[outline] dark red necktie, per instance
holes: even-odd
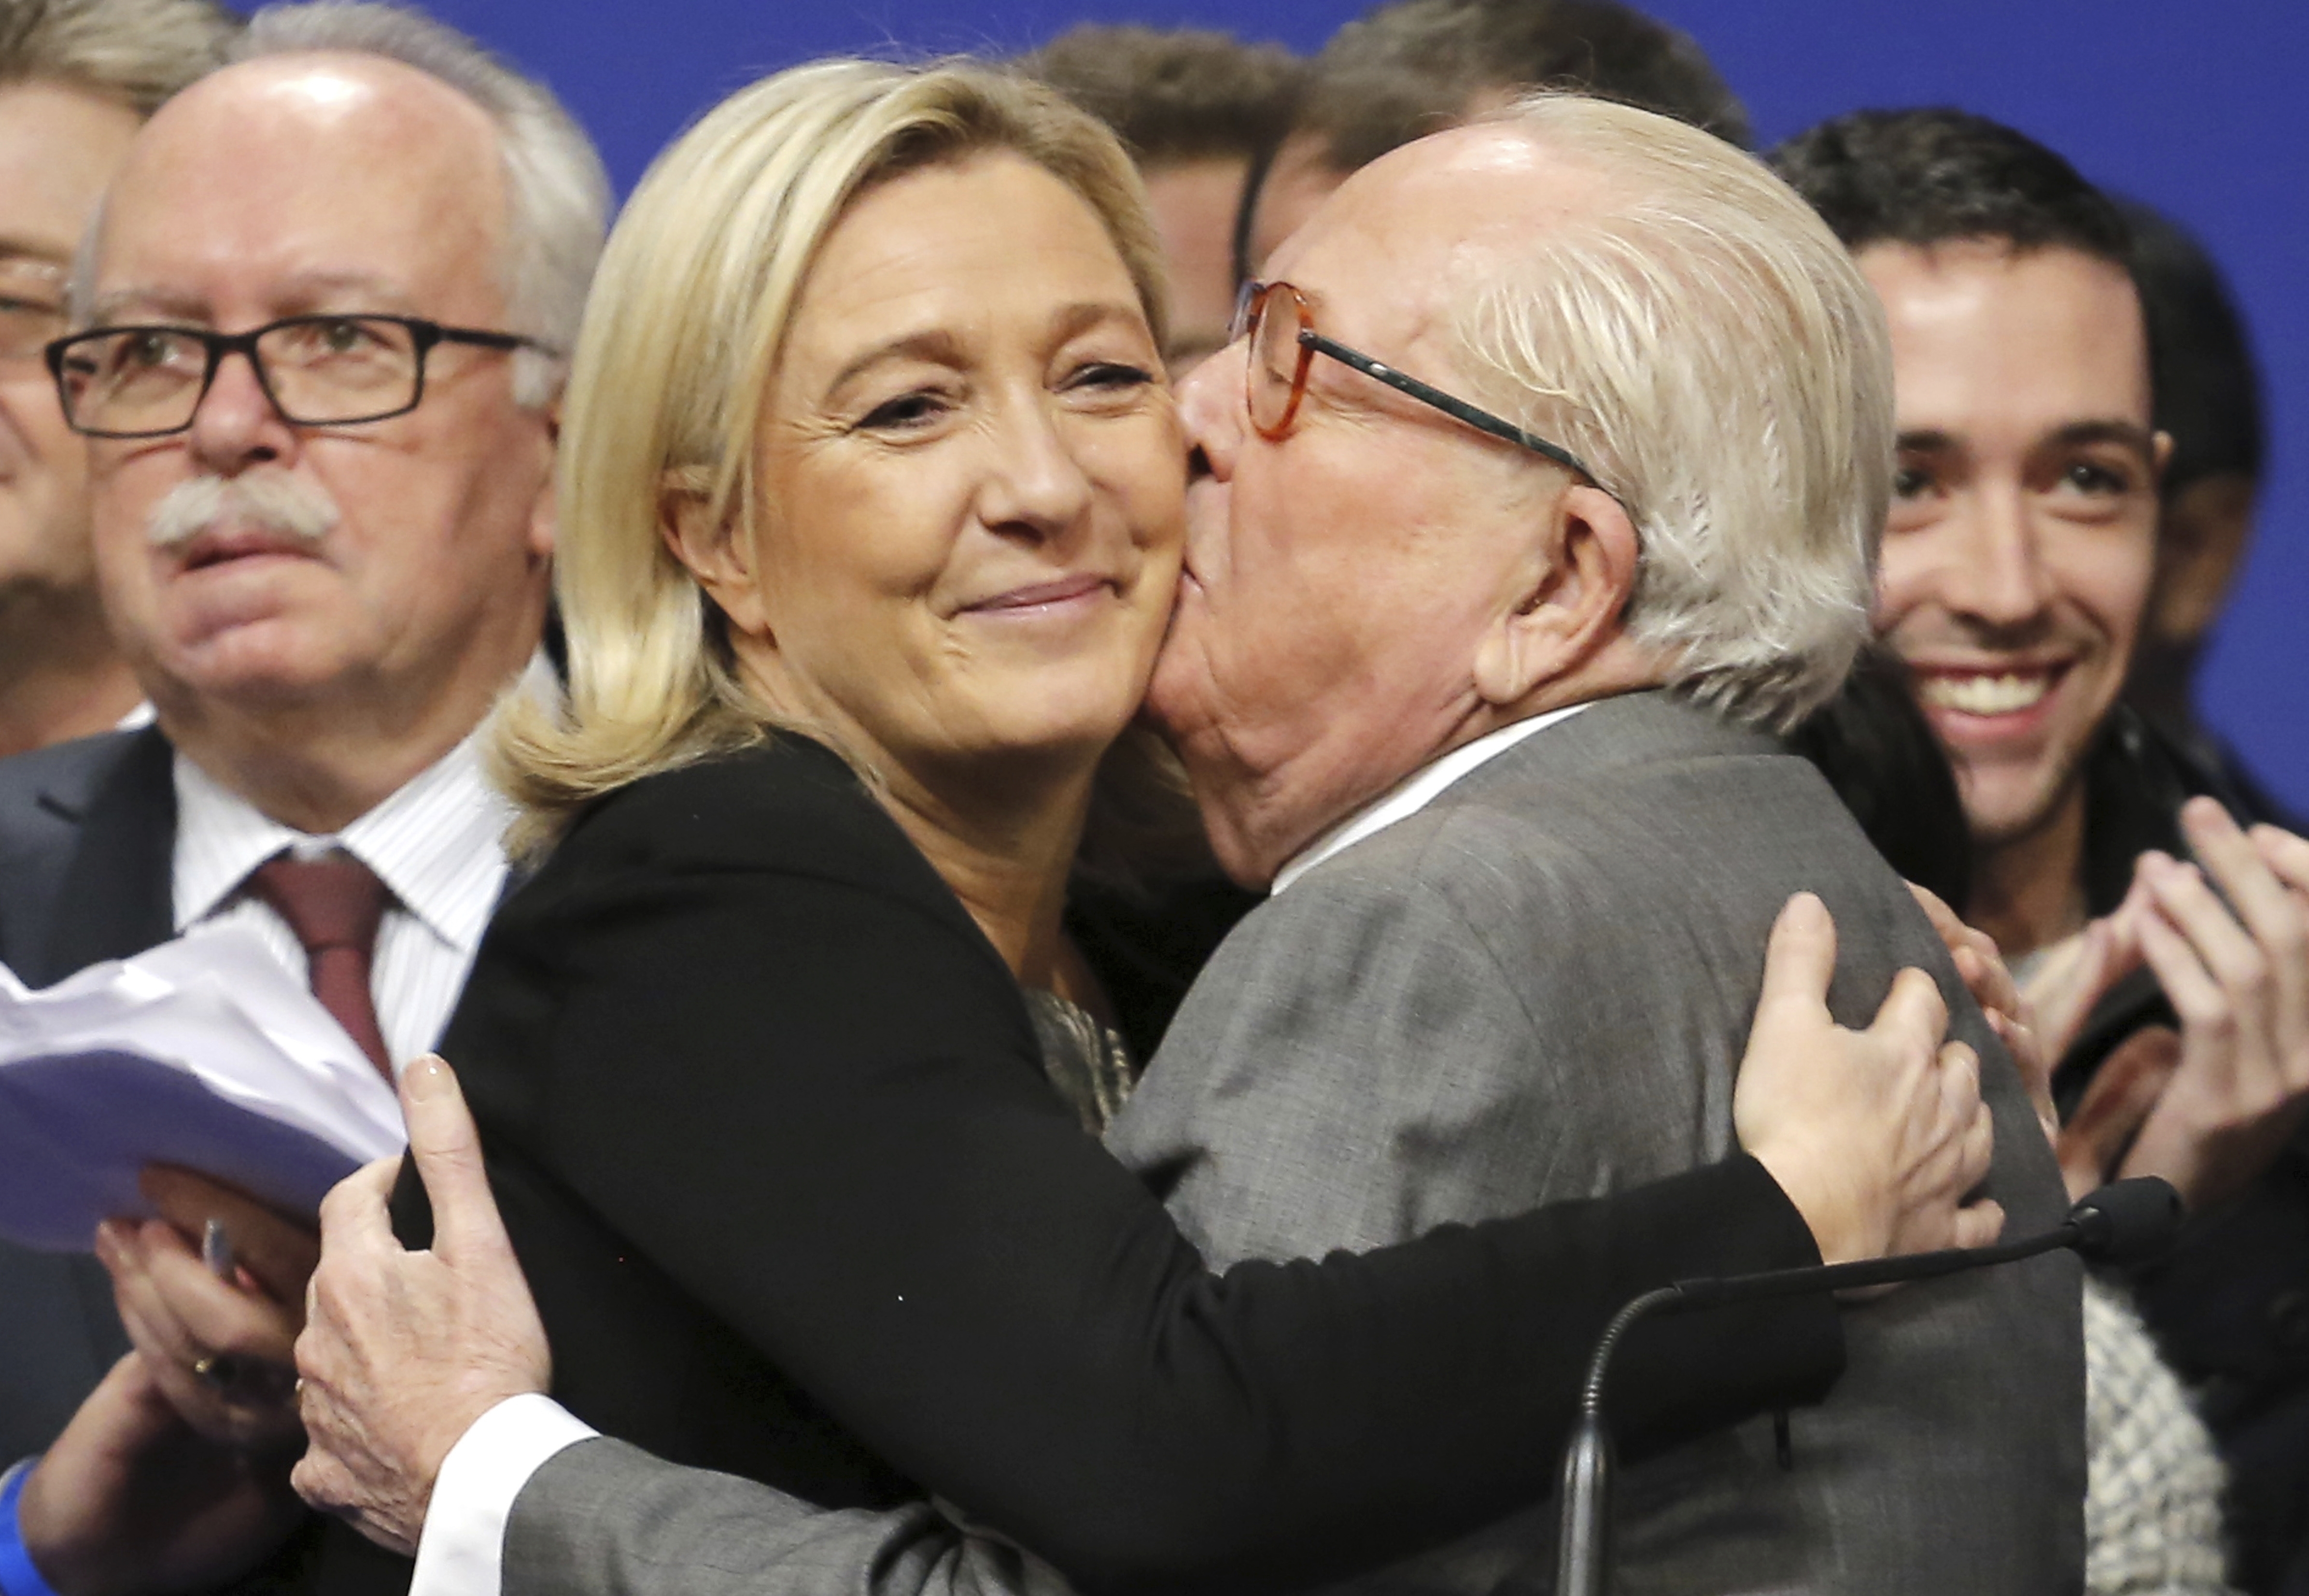
[[[389,1084],[394,1080],[373,1003],[369,979],[374,946],[389,894],[382,880],[364,863],[339,851],[316,860],[298,860],[284,852],[262,865],[248,877],[247,891],[279,913],[307,952],[311,992],[364,1052]]]

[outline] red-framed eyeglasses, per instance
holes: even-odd
[[[1313,359],[1318,353],[1333,359],[1476,429],[1535,452],[1595,483],[1595,473],[1574,454],[1509,421],[1314,331],[1311,310],[1302,294],[1290,283],[1246,282],[1239,294],[1229,340],[1250,339],[1246,373],[1246,396],[1252,426],[1271,442],[1287,436],[1302,402]]]

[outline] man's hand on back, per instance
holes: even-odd
[[[385,1207],[402,1161],[382,1159],[341,1182],[322,1207],[324,1258],[312,1284],[309,1323],[296,1349],[310,1448],[293,1475],[297,1488],[313,1505],[345,1517],[372,1541],[413,1554],[441,1462],[472,1422],[506,1398],[548,1389],[552,1367],[545,1333],[489,1186],[477,1132],[451,1071],[438,1060],[419,1060],[404,1075],[401,1091],[413,1158],[433,1206],[436,1238],[430,1251],[408,1253],[393,1235]]]

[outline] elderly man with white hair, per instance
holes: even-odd
[[[1318,1255],[1630,1186],[1721,1159],[1734,1148],[1733,1095],[1768,932],[1791,892],[1818,893],[1843,937],[1831,1005],[1847,1025],[1904,964],[1934,972],[1959,1037],[1978,1050],[1997,1149],[1984,1191],[2023,1233],[2058,1219],[2064,1196],[2024,1087],[1925,918],[1816,775],[1764,732],[1832,693],[1862,639],[1873,544],[1889,490],[1892,395],[1886,332],[1865,284],[1807,207],[1736,150],[1657,117],[1579,99],[1545,98],[1400,150],[1354,176],[1276,257],[1228,351],[1196,371],[1181,395],[1196,459],[1186,577],[1151,702],[1186,754],[1219,856],[1239,880],[1274,888],[1204,970],[1110,1141],[1153,1180],[1212,1262]],[[587,1433],[544,1399],[544,1348],[478,1177],[428,1125],[454,1097],[428,1073],[411,1119],[440,1229],[430,1258],[368,1235],[350,1275],[402,1258],[353,1315],[333,1287],[299,1353],[324,1399],[299,1480],[376,1532],[419,1548],[421,1592],[1051,1590],[1052,1571],[932,1511],[819,1513],[746,1481],[679,1469]],[[1844,1308],[1845,1375],[1815,1409],[1731,1425],[1633,1466],[1617,1504],[1622,1577],[1641,1589],[2035,1592],[2076,1589],[2081,1574],[2082,1379],[2076,1264],[2058,1257],[1936,1282]],[[1371,1588],[1474,1592],[1547,1582],[1552,1514],[1541,1508],[1371,1577]],[[421,1456],[445,1409],[468,1414],[505,1394],[442,1460]],[[380,1321],[432,1337],[433,1362],[396,1361]],[[1631,1394],[1664,1374],[1638,1335],[1619,1374]],[[359,1430],[329,1407],[365,1377],[378,1401]]]
[[[1987,1187],[2022,1234],[2058,1219],[2063,1193],[2017,1079],[1897,881],[1815,776],[1765,734],[1833,693],[1858,647],[1891,462],[1890,351],[1866,287],[1793,194],[1731,147],[1662,117],[1556,97],[1415,143],[1358,173],[1268,264],[1273,281],[1247,291],[1242,338],[1188,383],[1182,403],[1199,456],[1180,601],[1150,700],[1188,760],[1206,824],[1230,874],[1275,888],[1205,972],[1113,1139],[1136,1164],[1169,1170],[1190,1232],[1218,1260],[1369,1247],[1550,1199],[1596,1193],[1722,1157],[1756,947],[1789,891],[1817,891],[1842,932],[1840,986],[1861,992],[1905,962],[1939,969],[1959,1036],[1980,1046],[1998,1146]],[[1782,1432],[1753,1420],[1632,1469],[1617,1508],[1630,1589],[2021,1592],[2075,1588],[2080,1576],[2081,1392],[2077,1270],[2056,1262],[1964,1277],[1846,1310],[1847,1370],[1829,1398]],[[1485,1591],[1552,1569],[1552,1514],[1539,1513],[1382,1577],[1386,1588]]]

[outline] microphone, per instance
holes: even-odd
[[[2167,1182],[2154,1176],[2114,1181],[2078,1201],[2062,1224],[2037,1236],[1986,1247],[1942,1250],[1852,1262],[1681,1280],[1645,1292],[1624,1305],[1608,1323],[1594,1347],[1563,1461],[1556,1596],[1604,1596],[1609,1564],[1608,1522],[1612,1450],[1602,1409],[1609,1364],[1628,1330],[1647,1314],[1934,1278],[2018,1261],[2057,1250],[2073,1250],[2088,1262],[2124,1266],[2151,1261],[2169,1247],[2184,1217],[2178,1193]]]
[[[2065,1224],[2078,1227],[2080,1238],[2073,1245],[2086,1262],[2126,1268],[2156,1261],[2172,1245],[2185,1216],[2177,1191],[2161,1177],[2131,1177],[2109,1184],[2075,1203]]]

